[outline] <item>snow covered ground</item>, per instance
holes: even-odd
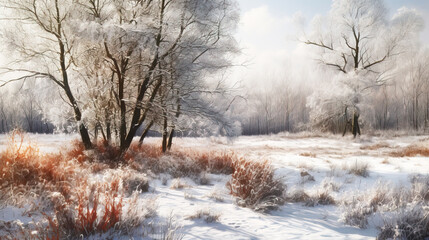
[[[284,180],[288,187],[288,192],[298,189],[302,189],[309,193],[316,192],[330,184],[336,188],[331,193],[336,202],[340,203],[352,197],[381,185],[409,186],[411,174],[429,174],[429,159],[424,157],[392,157],[391,153],[409,145],[429,146],[429,138],[425,136],[413,136],[385,137],[365,136],[355,139],[331,135],[321,136],[298,134],[280,134],[271,136],[241,137],[230,140],[223,138],[176,138],[173,149],[186,148],[201,150],[232,152],[255,161],[270,160],[276,169],[276,174]],[[149,193],[140,194],[141,199],[157,198],[158,216],[165,217],[172,215],[179,224],[185,239],[354,239],[375,239],[378,231],[371,219],[367,230],[345,225],[341,218],[343,211],[341,204],[331,205],[317,205],[313,207],[306,206],[302,203],[287,203],[278,210],[265,214],[237,206],[225,186],[230,176],[209,174],[210,185],[201,185],[189,179],[169,179],[166,183],[159,180],[151,180]],[[57,151],[62,146],[66,146],[71,139],[77,138],[77,135],[30,135],[31,140],[37,142],[42,151],[50,152]],[[23,210],[8,206],[0,206],[0,221],[10,221],[18,217],[22,221],[30,221]],[[369,177],[364,177],[351,174],[346,170],[352,166],[361,164],[368,165]],[[191,219],[198,211],[205,211],[219,218],[216,222],[208,223],[201,219]],[[304,181],[301,172],[306,172],[314,177],[315,181]],[[0,150],[4,149],[7,137],[0,135]],[[147,138],[148,143],[160,143],[160,138]],[[177,181],[182,182],[183,188],[173,188]]]

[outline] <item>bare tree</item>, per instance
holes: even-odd
[[[18,29],[31,26],[33,30],[27,29],[21,33],[31,33],[31,37],[18,39],[9,35],[9,43],[21,56],[21,61],[17,65],[24,65],[21,67],[8,68],[7,71],[21,72],[23,75],[18,78],[12,79],[8,82],[33,78],[44,78],[54,82],[62,89],[70,106],[73,110],[78,127],[83,143],[87,149],[93,148],[87,128],[82,120],[82,113],[80,105],[73,92],[70,84],[69,73],[70,68],[73,63],[72,51],[74,44],[72,37],[68,33],[68,22],[72,9],[72,1],[46,0],[37,1],[31,0],[12,0],[10,1],[3,1],[2,5],[13,11]],[[22,62],[33,62],[31,67],[26,67]],[[14,32],[10,34],[17,34]]]

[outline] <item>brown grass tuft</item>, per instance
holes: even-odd
[[[194,220],[197,219],[202,219],[207,223],[219,222],[220,214],[212,212],[212,211],[208,209],[203,209],[205,210],[199,210],[193,215],[187,217],[186,219]]]
[[[231,180],[227,183],[227,187],[230,191],[231,195],[237,197],[237,201],[240,206],[248,207],[258,211],[266,211],[275,209],[284,202],[284,194],[286,187],[280,179],[275,178],[273,168],[268,161],[258,162],[248,161],[244,159],[239,159],[234,164],[235,171],[232,175]]]

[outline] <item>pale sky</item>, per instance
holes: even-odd
[[[326,15],[331,7],[332,0],[238,0],[241,16],[241,18],[236,36],[242,50],[243,54],[239,59],[248,63],[246,68],[235,70],[231,76],[236,80],[250,82],[250,84],[265,84],[259,79],[268,75],[276,76],[285,74],[285,66],[293,64],[294,62],[305,61],[307,56],[303,56],[303,47],[299,45],[297,39],[304,32],[300,26],[307,27],[315,16],[320,15]],[[429,0],[384,0],[391,17],[400,7],[415,8],[420,12],[425,21],[425,28],[422,33],[420,38],[423,45],[429,46]]]

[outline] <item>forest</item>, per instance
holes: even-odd
[[[389,20],[384,4],[374,4],[366,11],[338,6],[330,11],[329,15],[314,19],[306,31],[296,37],[311,55],[304,61],[285,66],[281,75],[261,80],[273,83],[263,88],[255,88],[239,79],[228,79],[230,68],[247,68],[247,63],[236,60],[241,51],[234,37],[238,17],[238,6],[232,2],[211,3],[198,13],[187,9],[193,6],[167,4],[166,9],[146,5],[141,0],[134,4],[139,7],[115,6],[116,10],[106,3],[94,1],[72,4],[58,4],[58,13],[43,10],[53,8],[55,3],[46,3],[42,6],[26,6],[24,2],[6,1],[15,11],[6,11],[12,16],[17,12],[27,19],[3,27],[4,53],[17,57],[2,72],[1,132],[7,132],[18,127],[30,132],[72,132],[78,130],[94,137],[99,134],[106,140],[114,138],[119,142],[129,142],[130,136],[139,135],[147,128],[162,135],[179,132],[183,135],[254,135],[276,133],[283,131],[295,132],[317,130],[342,133],[352,120],[353,111],[358,110],[361,115],[358,120],[364,131],[381,130],[413,130],[417,132],[427,132],[429,115],[428,50],[420,41],[419,34],[424,27],[424,21],[416,10],[402,8]],[[37,28],[26,29],[28,24],[35,24]],[[57,13],[61,19],[54,19]],[[52,99],[46,105],[46,98]],[[200,130],[209,126],[206,132]],[[339,91],[327,91],[334,88]],[[82,126],[75,125],[82,121]]]

